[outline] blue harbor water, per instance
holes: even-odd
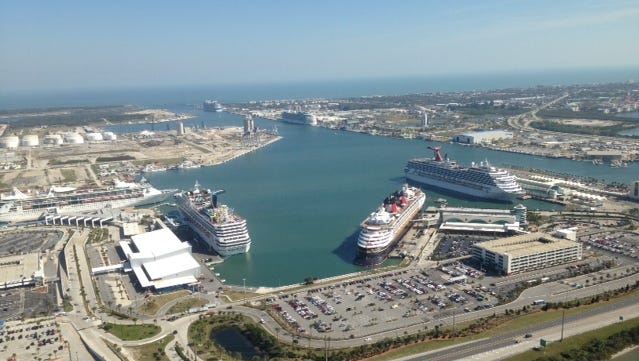
[[[149,174],[147,178],[157,187],[189,189],[197,179],[204,187],[227,190],[220,200],[230,205],[239,214],[247,219],[253,243],[250,253],[229,258],[215,269],[229,283],[242,284],[242,279],[246,279],[246,284],[275,286],[301,282],[307,277],[325,277],[362,270],[352,264],[356,251],[356,236],[360,222],[380,205],[384,197],[404,184],[403,172],[407,159],[432,155],[427,145],[441,145],[450,158],[464,165],[487,159],[497,166],[514,165],[573,174],[577,176],[628,183],[639,174],[639,165],[634,163],[627,168],[616,169],[563,159],[551,159],[448,144],[436,144],[418,140],[395,139],[281,123],[256,118],[256,125],[261,128],[271,128],[276,124],[282,140],[225,164],[214,167]],[[241,116],[225,113],[208,113],[196,110],[190,112],[198,117],[188,121],[191,126],[208,127],[241,126]],[[437,198],[446,198],[452,206],[508,208],[508,204],[469,201],[446,194],[427,191],[429,199],[426,205],[434,205]],[[113,127],[108,129],[117,132],[135,132],[151,128],[150,124]],[[531,209],[555,209],[557,205],[531,200],[521,202]],[[155,124],[155,130],[166,129],[166,124]]]
[[[449,157],[465,165],[486,159],[498,166],[512,165],[542,169],[578,176],[625,183],[635,180],[639,172],[639,164],[633,163],[627,168],[616,169],[563,159],[551,159],[448,144],[434,144],[418,140],[395,139],[279,123],[256,118],[256,126],[263,128],[278,127],[282,140],[232,161],[215,167],[149,174],[147,178],[158,188],[190,189],[196,180],[207,188],[227,190],[221,199],[247,220],[253,243],[249,254],[230,257],[215,269],[228,283],[254,285],[276,286],[300,282],[307,277],[327,277],[362,270],[352,264],[356,251],[355,241],[360,222],[378,207],[384,198],[404,184],[403,171],[407,160],[414,157],[432,156],[427,145],[442,145]],[[242,126],[241,116],[224,113],[206,113],[194,108],[206,98],[216,99],[224,103],[263,99],[285,99],[316,97],[335,97],[513,87],[525,87],[540,84],[566,84],[622,81],[639,77],[639,68],[629,70],[523,74],[420,78],[302,84],[220,87],[200,87],[164,89],[134,89],[124,90],[17,94],[9,95],[0,91],[0,109],[66,106],[88,106],[134,104],[143,107],[167,108],[174,112],[194,114],[198,117],[185,122],[187,126],[208,127]],[[452,206],[507,208],[507,204],[475,202],[427,191],[430,206],[439,198],[446,198]],[[174,128],[175,123],[110,127],[112,131],[123,133]],[[522,202],[531,209],[553,209],[556,205],[529,200]]]

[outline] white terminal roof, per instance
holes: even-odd
[[[137,249],[137,253],[125,242],[121,242],[122,247],[142,287],[149,287],[162,288],[182,284],[197,282],[196,276],[199,275],[199,264],[191,255],[191,246],[186,242],[182,242],[168,229],[161,229],[133,236],[132,243]]]

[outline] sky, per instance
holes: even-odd
[[[639,66],[639,1],[541,0],[527,1],[379,1],[375,0],[269,1],[61,1],[0,0],[0,91],[169,86],[176,85],[212,85],[419,76],[561,69],[632,67]]]

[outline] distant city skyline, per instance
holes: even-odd
[[[466,1],[445,2],[425,1],[264,1],[221,2],[113,1],[96,3],[79,1],[0,1],[0,94],[14,91],[190,85],[211,85],[439,75],[565,69],[631,67],[639,66],[639,3],[635,1],[492,1],[488,2]]]

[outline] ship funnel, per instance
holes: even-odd
[[[443,161],[443,158],[441,154],[441,147],[434,147],[428,146],[428,149],[430,149],[434,151],[434,160],[439,162]]]

